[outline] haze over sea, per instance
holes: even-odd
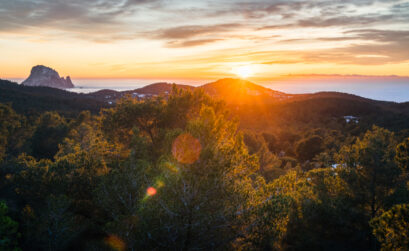
[[[398,102],[409,102],[409,77],[399,77],[369,78],[361,77],[359,78],[342,78],[302,79],[260,81],[249,79],[250,81],[268,88],[290,94],[295,94],[312,93],[326,91],[332,91],[352,94],[371,99],[378,100]],[[73,82],[77,87],[68,91],[84,93],[94,92],[103,89],[109,89],[119,91],[131,90],[143,87],[153,83],[164,82],[190,85],[194,86],[198,86],[215,81],[210,79],[196,79],[192,80],[186,79],[78,79],[72,78]],[[11,80],[20,83],[25,79],[9,79]]]

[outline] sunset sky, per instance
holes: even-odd
[[[238,67],[250,67],[255,79],[272,79],[291,74],[351,74],[374,75],[409,75],[409,0],[387,0],[383,1],[361,0],[324,1],[220,0],[185,1],[181,0],[39,0],[0,0],[0,78],[14,78],[27,77],[32,66],[42,64],[57,69],[61,75],[70,75],[75,78],[167,78],[212,79],[234,76]]]

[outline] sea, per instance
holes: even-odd
[[[392,77],[390,78],[360,78],[330,79],[316,79],[304,80],[306,79],[262,81],[250,80],[255,83],[274,90],[290,94],[300,94],[332,91],[352,94],[371,99],[377,100],[397,102],[409,102],[409,77]],[[72,81],[76,87],[68,91],[79,93],[89,93],[104,89],[109,89],[119,91],[131,90],[143,87],[153,83],[164,82],[190,85],[194,86],[198,86],[215,81],[211,79],[196,80],[180,79],[89,79],[77,79],[73,78]],[[15,82],[20,83],[25,79],[8,79]]]

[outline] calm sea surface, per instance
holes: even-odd
[[[409,78],[399,78],[397,79],[384,79],[380,80],[376,79],[367,80],[353,79],[329,80],[310,80],[274,81],[254,82],[268,88],[279,91],[291,94],[312,93],[323,91],[335,91],[353,94],[367,98],[378,100],[401,102],[405,102],[409,101]],[[163,82],[192,85],[197,86],[207,83],[212,82],[212,80],[190,80],[176,79],[172,80],[160,79],[72,79],[76,87],[69,91],[80,93],[87,93],[97,91],[103,89],[108,89],[120,91],[137,89],[150,84],[159,82]],[[24,79],[10,79],[10,80],[21,83]]]
[[[349,80],[341,81],[343,80],[319,81],[301,81],[303,82],[292,81],[263,84],[263,86],[282,92],[295,94],[319,92],[324,91],[333,91],[354,94],[363,97],[378,100],[400,102],[409,102],[409,78],[403,78],[405,79],[375,80],[366,81],[358,80]]]

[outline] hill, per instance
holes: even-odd
[[[12,103],[14,109],[22,114],[31,111],[41,112],[51,110],[66,113],[76,113],[83,110],[89,110],[96,114],[101,108],[110,107],[121,98],[128,96],[141,100],[161,95],[165,97],[171,93],[173,87],[189,90],[201,89],[214,98],[224,100],[234,115],[240,118],[242,128],[251,130],[262,131],[272,128],[287,127],[303,124],[313,123],[319,126],[328,126],[335,121],[345,121],[344,116],[353,116],[358,118],[361,125],[377,124],[390,129],[400,129],[409,127],[409,103],[398,103],[373,100],[345,93],[331,92],[322,92],[311,94],[300,94],[294,95],[276,91],[260,86],[249,81],[237,79],[223,79],[198,87],[165,83],[156,83],[140,88],[126,91],[102,90],[87,94],[79,94],[49,87],[29,87],[3,80],[0,81],[0,103]]]
[[[195,87],[188,85],[170,84],[172,83],[160,82],[162,83],[157,83],[151,84],[141,88],[130,91],[124,91],[124,93],[131,94],[135,93],[140,94],[162,95],[170,94],[174,85],[179,89],[189,90],[193,90]]]
[[[225,100],[226,103],[235,104],[268,104],[286,101],[293,98],[298,95],[287,94],[282,92],[272,90],[253,83],[247,80],[226,78],[226,79],[217,80],[217,81],[200,86],[203,90],[211,96]]]
[[[36,86],[36,87],[20,85],[10,81],[4,80],[0,80],[0,103],[11,103],[14,110],[20,113],[51,111],[58,111],[64,113],[77,113],[83,110],[88,110],[96,114],[102,107],[107,107],[107,103],[86,94],[79,94],[59,89],[48,87],[42,87]]]

